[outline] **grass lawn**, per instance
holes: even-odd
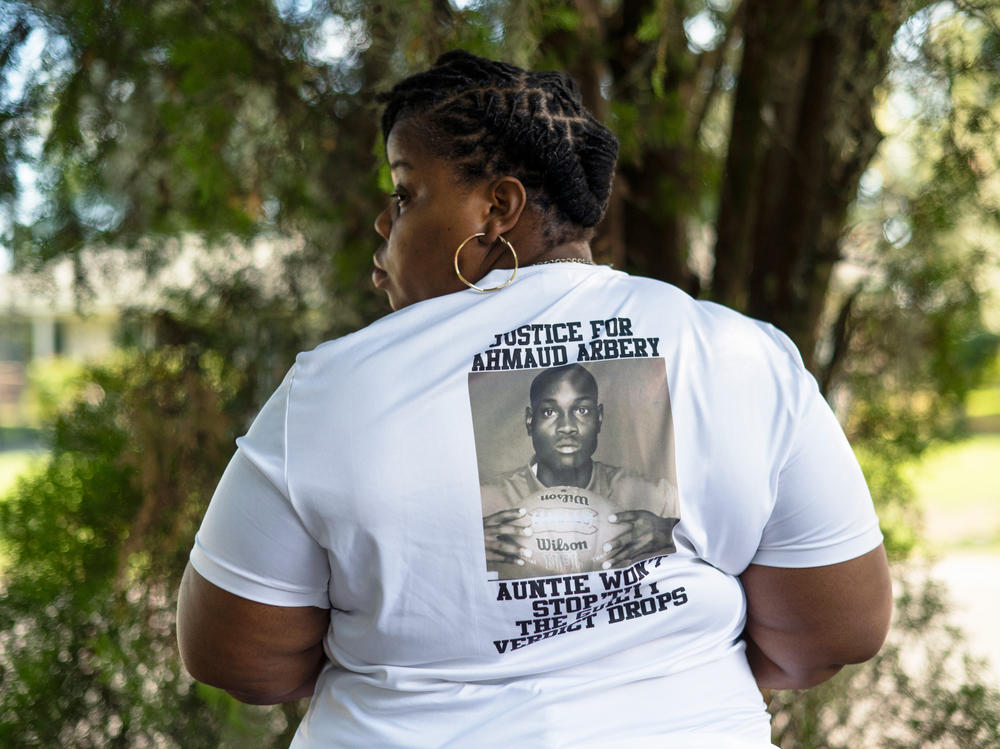
[[[977,434],[959,443],[943,446],[932,451],[915,467],[912,474],[917,494],[925,513],[925,537],[932,552],[972,551],[1000,553],[1000,434]]]
[[[966,406],[967,422],[970,430],[976,433],[985,433],[1000,434],[1000,384],[991,386],[970,392]]]
[[[969,417],[976,418],[990,416],[1000,415],[1000,385],[995,385],[988,387],[979,389],[970,393],[966,407],[966,412]]]

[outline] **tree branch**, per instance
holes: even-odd
[[[726,59],[726,53],[735,38],[737,29],[742,32],[744,21],[746,3],[740,3],[731,14],[724,38],[711,54],[700,56],[707,62],[710,58],[713,64],[709,88],[702,98],[697,113],[691,123],[690,130],[690,138],[692,143],[697,143],[701,134],[701,130],[711,105],[714,100],[719,88],[719,78]]]
[[[840,309],[832,329],[833,347],[829,358],[819,373],[818,382],[820,390],[824,397],[828,397],[836,373],[847,354],[849,350],[852,331],[850,324],[854,306],[864,287],[864,282],[859,282],[845,300]]]

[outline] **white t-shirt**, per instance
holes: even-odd
[[[490,295],[468,290],[413,305],[302,355],[258,416],[224,474],[196,539],[190,561],[203,577],[238,596],[272,605],[330,607],[331,622],[325,643],[330,660],[292,747],[769,747],[769,720],[744,656],[745,599],[737,577],[751,562],[780,567],[812,567],[847,561],[873,549],[882,541],[868,489],[846,439],[791,342],[778,330],[715,304],[695,301],[673,286],[598,266],[554,264],[523,268],[512,286]],[[532,552],[524,564],[487,564],[484,522],[497,508],[483,503],[492,481],[540,461],[578,460],[630,477],[630,482],[593,478],[587,486],[537,487],[504,502],[525,504],[516,543]],[[626,561],[609,561],[607,549],[631,511],[658,520],[669,535]],[[530,391],[540,372],[572,363],[578,398],[569,409]],[[664,494],[630,501],[629,485]],[[501,284],[508,272],[495,270],[481,285]],[[542,436],[543,419],[552,418],[554,436]]]

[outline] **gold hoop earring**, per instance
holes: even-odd
[[[460,253],[466,244],[473,239],[480,237],[485,236],[485,233],[477,233],[470,236],[460,244],[455,253],[454,258],[454,263],[455,271],[458,277],[464,284],[473,289],[484,293],[489,292],[497,291],[510,285],[515,279],[518,268],[518,259],[515,250],[509,241],[500,235],[498,235],[498,239],[504,244],[511,253],[514,259],[514,267],[512,273],[506,282],[499,286],[488,288],[483,288],[476,285],[466,279],[461,273],[459,267],[459,257]]]

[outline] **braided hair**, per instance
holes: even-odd
[[[583,107],[576,83],[562,71],[532,72],[504,63],[481,58],[460,49],[442,54],[431,68],[404,79],[378,98],[385,104],[380,125],[386,140],[396,122],[417,117],[427,136],[427,145],[435,155],[453,162],[459,174],[468,181],[511,174],[522,182],[531,201],[544,215],[546,240],[552,244],[588,237],[606,211],[618,150],[618,138]]]

